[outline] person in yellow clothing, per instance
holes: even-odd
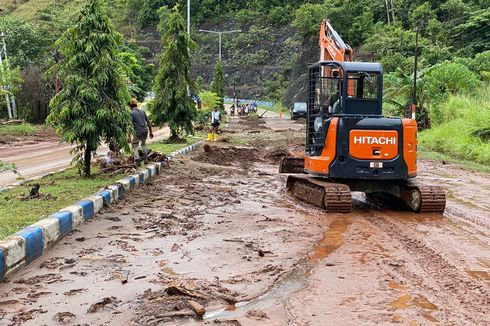
[[[211,140],[217,141],[218,137],[218,133],[221,117],[220,112],[219,112],[217,107],[215,107],[213,112],[211,112],[211,126],[210,130],[208,134],[208,141],[213,141]]]

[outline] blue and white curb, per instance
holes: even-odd
[[[171,158],[173,158],[180,155],[184,155],[189,153],[189,152],[193,151],[198,148],[199,144],[203,143],[200,141],[192,145],[186,147],[173,153],[168,156]]]
[[[39,221],[32,225],[27,227],[8,237],[4,240],[0,241],[0,282],[3,282],[8,277],[26,265],[31,263],[77,227],[86,221],[92,218],[106,205],[116,202],[129,192],[139,185],[142,185],[159,174],[162,169],[162,163],[159,162],[146,165],[143,169],[134,174],[117,181],[115,185],[109,186],[95,194],[86,198],[75,204],[64,208],[50,216]],[[168,155],[172,158],[180,155],[184,155],[198,148],[199,142]]]

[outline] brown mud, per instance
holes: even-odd
[[[0,145],[5,148],[9,147],[22,146],[29,144],[35,144],[47,142],[55,142],[59,141],[59,137],[52,128],[43,127],[30,134],[20,135],[3,135],[0,140]]]
[[[367,201],[362,193],[354,193],[354,210],[348,214],[327,214],[312,206],[297,201],[285,192],[285,177],[277,173],[277,162],[284,156],[301,149],[302,132],[296,123],[275,119],[241,121],[234,118],[228,127],[230,142],[210,143],[207,152],[201,148],[187,157],[177,158],[159,177],[128,195],[124,200],[103,210],[98,216],[75,231],[44,256],[16,274],[0,287],[0,325],[209,325],[360,325],[390,324],[423,325],[489,325],[490,273],[489,213],[490,176],[433,161],[419,162],[420,180],[442,184],[450,196],[445,215],[410,213],[396,208],[381,208]]]

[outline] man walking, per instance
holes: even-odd
[[[211,140],[217,141],[218,135],[218,131],[221,117],[217,107],[215,107],[213,112],[211,112],[211,126],[210,131],[208,134],[208,141],[213,141]],[[214,133],[214,138],[213,136]]]
[[[143,159],[145,164],[149,163],[147,157],[148,151],[146,144],[146,140],[148,136],[148,130],[150,138],[153,138],[153,136],[151,124],[145,112],[139,109],[137,100],[134,97],[130,102],[131,112],[131,116],[134,129],[134,134],[132,140],[130,136],[127,141],[132,144],[132,148],[134,157],[134,161],[137,167],[141,167],[141,159],[139,153],[139,146],[141,146],[143,153]]]

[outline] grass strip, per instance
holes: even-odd
[[[102,174],[98,168],[94,166],[90,178],[79,176],[76,168],[70,168],[64,171],[12,188],[0,193],[0,240],[16,232],[21,229],[38,221],[54,213],[63,208],[71,205],[107,186],[127,175],[123,174],[108,175]],[[204,137],[199,133],[195,136],[186,137],[186,143],[172,144],[168,144],[163,141],[147,145],[153,150],[168,154],[197,142]],[[27,196],[34,184],[39,184],[42,199],[36,199],[24,200],[21,196]]]
[[[30,124],[28,123],[21,123],[23,124],[1,125],[0,128],[0,136],[4,136],[8,135],[11,136],[15,136],[26,135],[31,134],[39,130],[41,128],[39,126]]]

